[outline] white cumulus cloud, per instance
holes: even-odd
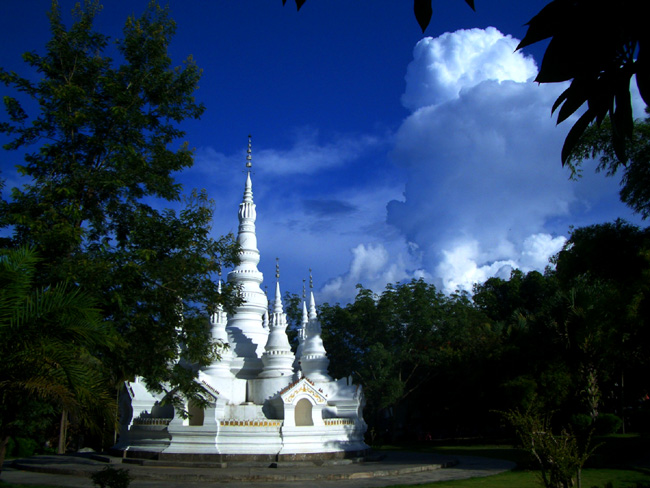
[[[558,128],[551,114],[551,105],[566,86],[562,84],[539,85],[531,81],[537,72],[533,60],[514,50],[519,41],[492,28],[464,30],[420,41],[414,51],[414,58],[408,68],[403,104],[414,111],[398,129],[393,155],[394,163],[406,172],[407,180],[403,199],[388,204],[388,222],[401,231],[406,240],[416,243],[422,251],[422,266],[441,281],[443,291],[466,290],[492,276],[508,277],[512,268],[544,270],[550,256],[560,250],[565,241],[566,224],[584,204],[585,185],[594,183],[590,177],[579,183],[571,182],[560,163],[560,149],[569,126],[564,124]],[[596,191],[602,196],[603,186]]]
[[[541,270],[548,265],[548,258],[558,253],[567,241],[566,237],[562,236],[552,236],[548,234],[541,233],[529,236],[523,243],[523,248],[519,262],[522,268],[526,271],[534,269]]]
[[[423,278],[445,291],[468,290],[492,276],[508,279],[513,268],[542,271],[566,241],[569,225],[585,225],[628,214],[617,199],[617,182],[589,171],[580,183],[571,181],[560,163],[560,150],[571,121],[557,127],[550,108],[566,84],[539,85],[531,81],[537,71],[533,59],[513,50],[519,41],[492,28],[459,31],[421,40],[414,49],[414,58],[408,67],[403,104],[412,111],[392,137],[344,135],[322,143],[315,131],[303,130],[288,149],[254,148],[254,192],[258,210],[258,239],[265,259],[260,268],[268,277],[274,273],[271,255],[281,258],[285,289],[297,290],[295,281],[286,283],[286,276],[306,276],[308,268],[325,285],[318,291],[317,302],[344,303],[354,300],[357,283],[380,294],[387,284]],[[197,152],[197,171],[214,174],[216,168],[225,179],[222,197],[238,203],[243,188],[242,169],[244,154],[224,155],[205,147]],[[394,167],[367,166],[363,179],[348,167],[380,152],[389,141],[393,144],[390,158]],[[217,209],[217,218],[236,231],[232,205]],[[340,189],[333,194],[323,182],[335,176]]]
[[[477,29],[461,30],[451,33],[446,33],[436,38],[427,37],[418,42],[414,50],[414,59],[408,66],[406,77],[407,86],[401,101],[404,106],[414,111],[422,107],[440,103],[457,97],[461,90],[472,87],[485,80],[525,82],[536,75],[537,69],[533,59],[514,52],[519,41],[509,36],[505,36],[493,26],[486,29]]]
[[[520,243],[513,243],[505,240],[500,243],[501,249],[496,251],[483,246],[476,240],[462,240],[456,243],[449,243],[440,253],[440,259],[434,274],[440,278],[443,292],[450,293],[459,290],[470,291],[475,283],[484,283],[489,277],[498,277],[504,279],[508,279],[512,270],[516,268],[526,272],[534,270],[543,271],[548,264],[549,258],[561,250],[566,241],[564,236],[552,236],[548,234],[540,233],[529,236]],[[494,256],[502,255],[505,258],[493,260]],[[511,251],[503,253],[504,249]]]
[[[436,275],[441,277],[442,290],[447,293],[452,293],[457,290],[471,291],[473,284],[483,282],[493,275],[504,279],[508,278],[513,267],[517,267],[517,263],[513,260],[504,260],[485,262],[485,257],[480,245],[476,240],[468,240],[449,247],[441,252],[442,258],[436,269]]]
[[[357,293],[356,285],[360,284],[376,293],[383,291],[388,283],[404,282],[420,278],[428,279],[432,277],[422,269],[418,268],[419,260],[417,254],[407,246],[400,248],[393,243],[388,245],[392,248],[388,248],[382,243],[373,243],[369,244],[360,244],[352,249],[352,261],[348,272],[327,282],[320,291],[319,295],[323,301],[334,303],[351,301]]]

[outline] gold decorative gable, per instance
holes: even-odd
[[[316,404],[327,404],[327,399],[323,392],[315,387],[315,385],[309,380],[304,377],[286,389],[281,393],[281,397],[284,403],[293,403],[296,397],[302,394],[305,394],[313,399]]]
[[[220,392],[214,388],[204,380],[200,380],[199,384],[202,386],[204,391],[214,399],[212,400],[217,400],[220,395]]]

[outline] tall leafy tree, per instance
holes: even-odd
[[[538,313],[555,291],[552,280],[549,275],[543,275],[535,270],[526,274],[516,269],[511,272],[510,278],[506,280],[495,277],[490,278],[483,283],[474,286],[473,295],[474,302],[494,320],[500,322],[516,321],[518,316]]]
[[[398,435],[406,423],[428,423],[433,409],[440,406],[440,383],[463,376],[459,371],[467,372],[493,344],[491,331],[485,325],[486,317],[476,309],[466,295],[445,296],[432,285],[418,279],[407,283],[389,284],[380,296],[360,286],[355,302],[344,307],[323,305],[321,309],[321,320],[323,324],[323,339],[330,358],[330,373],[336,377],[352,374],[364,387],[367,403],[365,414],[371,428],[378,434]],[[470,380],[465,375],[462,385],[467,386]],[[448,405],[450,394],[441,399]],[[465,395],[456,405],[468,400]]]
[[[590,159],[599,160],[595,171],[603,171],[609,176],[621,175],[620,199],[631,208],[645,219],[650,218],[650,119],[637,119],[634,124],[632,134],[626,147],[626,159],[620,158],[614,146],[610,135],[612,130],[611,120],[607,117],[600,126],[595,124],[586,129],[568,157],[567,162],[572,172],[573,178],[581,175],[583,162]]]
[[[554,306],[559,293],[558,283],[554,273],[548,271],[544,274],[534,271],[525,274],[515,269],[508,280],[494,277],[474,287],[473,302],[493,321],[493,326],[500,334],[500,350],[496,356],[494,372],[496,397],[491,408],[503,409],[528,408],[534,401],[550,410],[562,409],[571,400],[574,387],[574,379],[567,364],[563,346],[558,344],[558,328],[551,325],[555,323]]]
[[[330,357],[330,373],[337,377],[352,373],[364,387],[367,397],[366,418],[372,430],[381,435],[425,435],[453,436],[489,433],[499,428],[500,420],[494,410],[527,409],[534,405],[557,413],[557,420],[565,424],[575,414],[619,413],[648,390],[648,309],[650,261],[648,230],[619,221],[574,230],[564,249],[553,260],[557,270],[547,269],[545,273],[513,271],[509,279],[492,278],[475,287],[473,296],[462,294],[446,296],[422,280],[388,286],[380,295],[360,286],[355,302],[343,307],[322,305],[323,338]]]
[[[489,411],[496,386],[496,370],[501,353],[500,329],[474,304],[467,293],[456,293],[449,296],[441,295],[442,299],[435,306],[437,310],[437,319],[434,324],[428,349],[428,377],[409,402],[409,408],[417,410],[411,418],[412,424],[440,436],[456,436],[473,435],[488,426]]]
[[[599,125],[608,114],[612,122],[610,136],[612,147],[620,160],[626,161],[626,145],[633,133],[633,119],[630,90],[631,79],[635,75],[640,94],[647,105],[650,101],[650,64],[647,59],[650,39],[644,17],[637,15],[644,7],[643,0],[597,0],[553,0],[528,22],[528,32],[517,49],[545,40],[550,39],[536,81],[542,83],[571,81],[570,85],[555,102],[552,111],[558,110],[558,123],[562,122],[586,104],[587,108],[578,119],[568,134],[562,152],[562,163],[566,163],[580,137],[591,123]]]
[[[650,273],[650,231],[619,220],[612,223],[590,226],[574,230],[564,248],[555,259],[558,279],[564,288],[570,307],[566,308],[570,313],[565,319],[569,342],[578,351],[573,357],[582,357],[584,364],[592,363],[599,368],[598,377],[607,383],[607,389],[600,386],[601,390],[614,390],[618,399],[617,410],[624,403],[623,394],[628,398],[640,398],[650,386],[647,380],[650,365],[646,352],[650,344],[648,325],[650,301],[650,288],[648,284]],[[623,379],[627,393],[620,391]]]
[[[115,421],[116,407],[115,397],[105,379],[106,371],[96,354],[116,346],[119,341],[112,328],[103,320],[94,300],[78,288],[63,282],[51,286],[39,288],[36,284],[38,258],[33,250],[22,248],[0,254],[0,372],[0,470],[9,437],[16,434],[25,435],[24,427],[33,413],[33,401],[43,401],[65,412],[71,412],[87,424],[96,426],[104,420]]]
[[[213,359],[206,314],[218,302],[234,303],[234,290],[227,288],[219,296],[212,276],[224,265],[234,261],[236,248],[230,235],[214,241],[210,234],[212,204],[203,190],[184,198],[173,174],[192,166],[192,153],[178,124],[186,119],[198,118],[205,108],[193,98],[201,73],[191,57],[175,68],[167,51],[176,27],[168,12],[152,1],[140,17],[128,17],[121,38],[114,42],[92,28],[101,6],[95,1],[87,0],[73,10],[73,24],[67,29],[55,0],[49,14],[52,36],[43,53],[26,52],[23,59],[41,76],[37,82],[0,69],[0,80],[18,94],[3,98],[10,121],[0,127],[12,139],[4,148],[30,150],[17,170],[30,181],[22,188],[14,188],[2,214],[2,223],[13,228],[13,245],[34,245],[43,259],[37,277],[43,285],[65,279],[78,284],[98,299],[103,319],[112,322],[127,344],[102,359],[113,367],[116,383],[135,374],[143,375],[153,388],[193,391],[192,375],[177,365],[181,349],[193,363]],[[159,210],[170,201],[181,210]]]

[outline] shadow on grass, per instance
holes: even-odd
[[[395,450],[427,452],[449,456],[479,456],[506,460],[518,463],[515,470],[487,477],[438,482],[419,486],[418,488],[539,488],[543,486],[539,474],[529,454],[505,440],[483,442],[475,440],[447,441],[439,441],[404,443],[391,445],[373,446],[375,450]],[[650,486],[650,437],[635,435],[596,437],[593,442],[601,445],[582,472],[582,486],[588,488],[611,486],[615,488],[634,488]]]
[[[620,468],[640,470],[650,475],[650,436],[646,435],[629,434],[625,435],[613,435],[595,438],[595,443],[600,444],[593,456],[587,462],[586,468]]]
[[[454,440],[446,440],[444,441],[433,441],[392,444],[386,444],[378,446],[372,446],[373,449],[379,451],[383,450],[400,451],[427,452],[449,456],[477,456],[489,458],[500,459],[515,462],[519,469],[528,469],[531,464],[530,456],[524,451],[505,441],[480,443],[475,440],[469,441],[462,440],[458,441]]]
[[[536,470],[535,462],[527,452],[517,447],[514,440],[483,440],[472,439],[465,440],[426,441],[372,446],[376,450],[382,450],[428,452],[450,456],[478,456],[511,461],[517,463],[517,470]],[[585,468],[635,470],[650,475],[650,436],[634,434],[594,437],[593,444],[601,444],[586,464]]]

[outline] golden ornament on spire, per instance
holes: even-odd
[[[252,145],[251,136],[249,133],[248,138],[248,144],[246,160],[246,167],[249,171],[252,167],[252,160],[251,151],[252,153],[251,147]]]

